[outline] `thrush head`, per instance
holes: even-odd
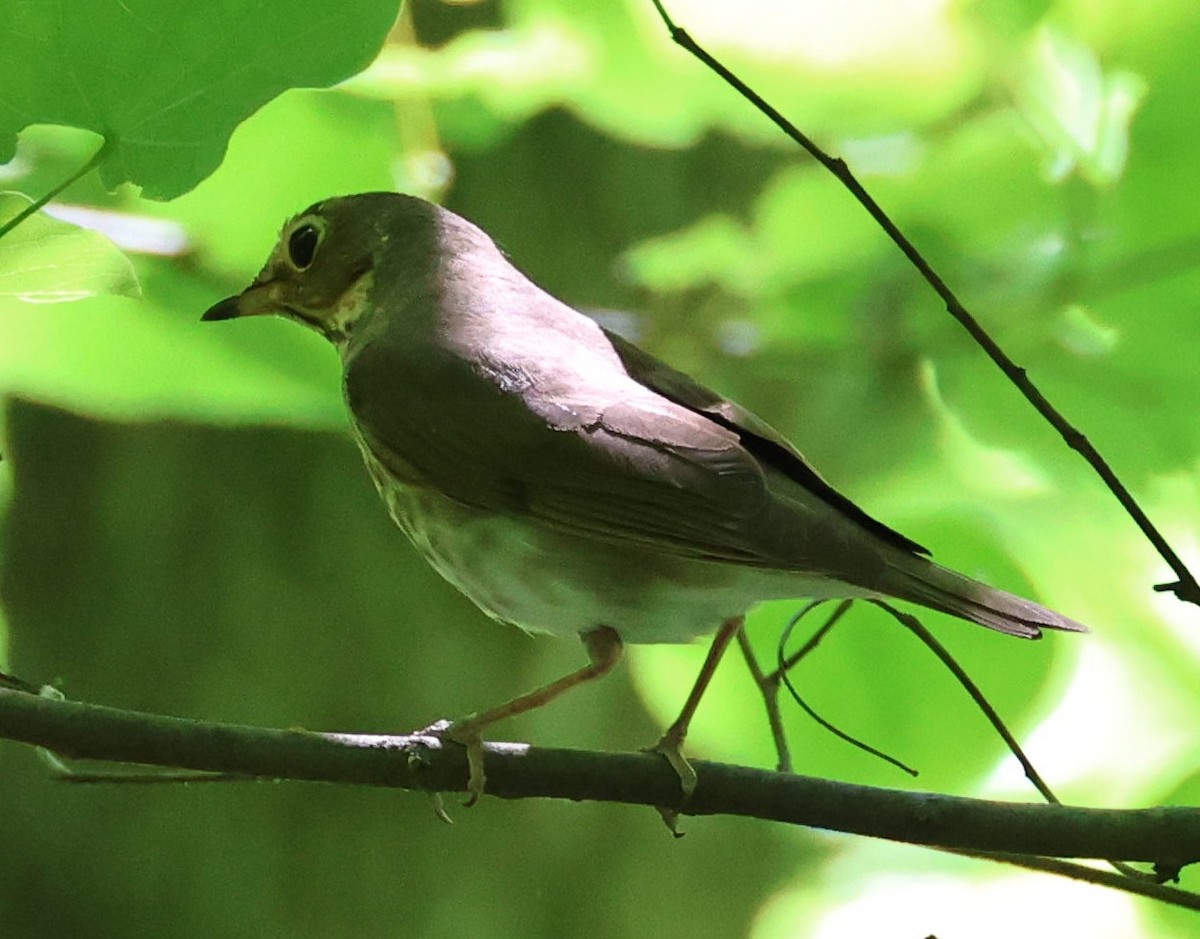
[[[371,309],[371,297],[381,270],[405,271],[410,280],[420,281],[435,265],[435,246],[438,221],[436,207],[422,200],[390,193],[369,193],[324,200],[314,204],[286,222],[267,261],[250,286],[241,293],[215,304],[201,317],[208,321],[267,314],[277,314],[318,331],[337,346],[346,343],[361,318]]]

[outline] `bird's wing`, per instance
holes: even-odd
[[[611,331],[604,332],[631,376],[654,391],[736,433],[742,445],[764,465],[770,467],[888,543],[907,552],[930,554],[927,549],[872,517],[829,484],[795,447],[781,434],[755,414],[697,382],[687,374],[674,369]]]
[[[375,456],[403,481],[434,488],[461,503],[490,511],[527,516],[556,527],[616,542],[643,545],[669,554],[836,575],[862,565],[864,553],[878,564],[871,538],[848,536],[844,515],[821,499],[781,500],[772,493],[756,456],[742,445],[738,429],[663,396],[622,374],[616,362],[603,382],[559,383],[554,389],[519,369],[489,370],[443,351],[407,349],[400,343],[369,343],[348,363],[345,377],[347,400],[361,435]]]

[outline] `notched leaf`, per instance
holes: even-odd
[[[138,184],[147,198],[170,199],[191,189],[219,166],[234,127],[268,101],[290,87],[327,87],[363,69],[375,56],[397,14],[399,0],[349,0],[331,5],[323,0],[292,0],[288,3],[248,4],[235,0],[214,0],[201,4],[164,0],[75,0],[50,4],[39,0],[8,0],[0,6],[0,62],[4,62],[4,106],[0,110],[0,162],[13,156],[15,136],[27,126],[44,123],[84,128],[103,135],[112,147],[99,167],[104,184],[113,189],[125,181]]]

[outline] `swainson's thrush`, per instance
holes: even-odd
[[[245,291],[208,309],[206,321],[273,312],[315,329],[336,345],[343,363],[345,395],[360,450],[393,519],[431,565],[489,616],[532,632],[583,637],[591,664],[537,691],[451,725],[445,735],[469,745],[473,797],[484,788],[480,731],[496,720],[537,707],[575,685],[606,672],[618,661],[623,643],[679,643],[716,631],[714,650],[681,716],[659,743],[689,789],[695,778],[679,752],[689,721],[718,656],[756,602],[782,598],[892,597],[913,602],[1017,637],[1038,638],[1041,628],[1084,630],[1080,624],[1018,596],[995,589],[935,564],[920,546],[875,520],[824,481],[787,440],[756,416],[659,361],[545,292],[516,269],[483,231],[456,214],[416,198],[388,192],[323,200],[289,221],[262,271]]]

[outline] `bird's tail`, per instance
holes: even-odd
[[[903,564],[891,563],[885,580],[887,593],[1010,635],[1032,639],[1040,638],[1043,628],[1087,633],[1087,627],[1040,605],[1010,593],[993,588],[920,557],[905,558]]]

